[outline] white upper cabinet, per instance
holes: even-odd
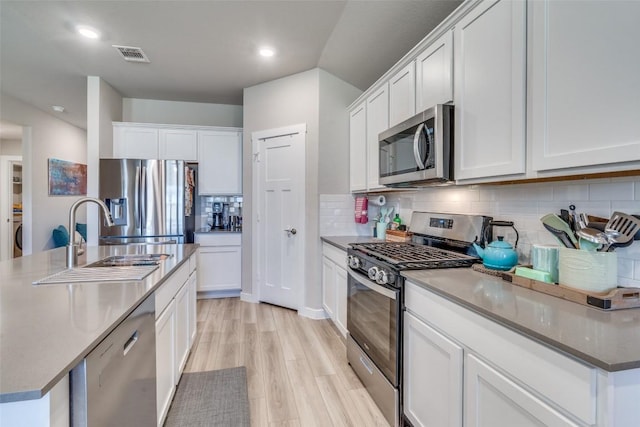
[[[197,151],[197,131],[192,129],[159,129],[158,138],[159,136],[158,153],[160,159],[179,160],[191,161],[195,162],[198,160]]]
[[[367,159],[366,118],[366,102],[362,102],[350,111],[350,188],[351,192],[362,192],[366,191],[367,185]]]
[[[233,130],[234,131],[198,131],[198,152],[199,156],[198,179],[198,192],[202,195],[229,195],[242,194],[242,132]]]
[[[453,101],[453,31],[449,30],[437,40],[423,51],[416,59],[416,112],[420,112],[437,104],[444,104]]]
[[[530,2],[530,86],[531,108],[530,120],[533,170],[542,171],[555,169],[636,161],[640,160],[640,57],[638,53],[640,1],[583,2],[539,1]]]
[[[389,81],[389,128],[415,115],[416,110],[415,105],[416,82],[415,75],[415,62],[411,62],[392,77]]]
[[[367,184],[368,190],[374,190],[384,188],[379,182],[379,148],[378,137],[379,133],[389,128],[389,97],[388,84],[386,83],[367,98],[366,105],[366,128],[367,150]]]
[[[151,159],[157,159],[159,154],[158,151],[158,128],[150,126],[131,126],[124,124],[114,123],[113,132],[113,152],[114,158]]]
[[[525,173],[526,41],[526,13],[524,0],[483,0],[457,23],[454,30],[455,142],[455,176],[457,180],[520,174]]]

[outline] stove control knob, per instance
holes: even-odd
[[[379,272],[377,277],[376,278],[376,282],[383,285],[387,284],[391,284],[395,281],[395,277],[393,273],[382,270],[382,271]]]
[[[349,261],[348,263],[351,268],[356,269],[360,267],[361,266],[361,262],[360,259],[355,256],[351,255],[349,255]]]
[[[374,267],[376,266],[372,267],[368,270],[368,276],[370,280],[376,281],[379,273],[379,271],[378,267]]]

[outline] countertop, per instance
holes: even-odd
[[[369,236],[322,236],[321,239],[322,241],[330,244],[338,248],[346,251],[350,243],[368,243],[383,242],[384,240]]]
[[[466,268],[446,269],[408,271],[401,273],[406,279],[462,306],[556,350],[566,353],[586,363],[610,372],[640,368],[640,308],[611,311],[604,311],[564,300],[514,285],[492,276]]]
[[[237,230],[217,229],[213,229],[206,227],[208,228],[202,228],[195,231],[194,233],[199,234],[221,233],[229,234],[230,233],[236,233],[241,234],[243,230]]]
[[[165,253],[173,255],[161,263],[157,269],[141,281],[39,285],[32,285],[33,281],[66,269],[66,248],[59,248],[0,263],[0,403],[23,400],[37,399],[43,396],[120,323],[130,313],[196,251],[198,245],[187,245],[111,246],[87,247],[85,254],[79,257],[79,267],[108,256],[129,253]]]

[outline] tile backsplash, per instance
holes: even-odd
[[[213,195],[211,196],[199,196],[196,200],[196,228],[200,229],[201,228],[210,227],[213,223],[213,202],[228,203],[229,205],[229,216],[238,216],[242,217],[243,195],[225,196],[217,196]]]
[[[412,210],[457,213],[471,213],[491,216],[495,219],[513,221],[520,235],[518,249],[520,264],[529,262],[531,244],[558,244],[553,236],[544,229],[539,218],[548,213],[559,213],[560,209],[569,209],[569,205],[574,204],[577,211],[608,218],[615,210],[631,214],[640,214],[640,178],[633,177],[527,184],[497,185],[478,185],[447,187],[431,187],[413,191],[386,194],[386,206],[394,207],[395,212],[399,212],[404,223],[409,223]],[[322,194],[320,198],[320,235],[372,235],[373,224],[371,220],[377,215],[379,207],[369,205],[369,224],[355,224],[354,219],[354,196],[350,194]],[[626,248],[617,248],[619,285],[640,287],[640,241]],[[511,229],[505,229],[505,240],[514,243],[516,237]]]

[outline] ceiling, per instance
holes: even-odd
[[[379,0],[221,1],[10,1],[0,0],[0,90],[82,128],[86,128],[87,75],[100,76],[124,97],[242,105],[243,88],[314,68],[318,66],[364,91],[459,5],[462,0]],[[146,64],[125,62],[114,48],[114,44],[141,47],[152,62]],[[99,40],[84,39],[74,31],[77,24],[89,25],[102,32]],[[256,52],[264,44],[276,49],[276,55],[270,58],[259,57]],[[66,112],[58,113],[51,110],[52,105],[63,105]]]

